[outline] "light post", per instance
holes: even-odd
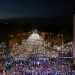
[[[50,33],[50,44],[51,42],[51,34],[55,34],[54,33]]]
[[[56,36],[61,36],[62,38],[62,53],[63,51],[63,34],[59,34]]]
[[[21,43],[22,39],[22,35],[20,34],[16,35],[18,36],[18,43]]]
[[[47,33],[48,37],[47,44],[49,41],[49,33]]]

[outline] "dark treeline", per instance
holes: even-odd
[[[73,40],[73,25],[56,25],[52,24],[48,25],[50,24],[46,25],[38,25],[28,24],[24,25],[12,23],[13,22],[7,22],[9,23],[3,22],[5,23],[0,23],[0,41],[6,40],[4,39],[9,35],[16,35],[24,32],[28,32],[33,30],[36,29],[41,32],[53,33],[57,34],[61,33],[65,35],[65,37],[63,38],[68,37],[70,37],[71,40]],[[66,35],[67,35],[68,36],[66,36]]]
[[[22,33],[24,31],[22,27],[20,26],[22,25],[16,25],[13,23],[0,23],[0,41],[5,41],[7,36],[10,35],[15,35],[19,33]]]

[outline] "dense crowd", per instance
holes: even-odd
[[[4,67],[3,71],[1,73],[0,71],[0,75],[3,75],[4,72],[4,75],[73,75],[71,74],[72,70],[70,61],[72,60],[68,61],[65,59],[59,59],[59,57],[72,57],[72,53],[73,47],[72,49],[73,44],[71,43],[62,45],[65,47],[62,48],[61,44],[60,46],[55,44],[56,45],[51,46],[50,44],[45,41],[44,40],[43,38],[36,33],[32,32],[34,33],[30,35],[27,40],[23,40],[21,44],[15,43],[17,44],[14,44],[9,55],[9,56],[13,58],[11,61],[13,61],[14,58],[15,61],[8,67]],[[40,59],[36,58],[38,59],[32,59],[28,57],[38,57],[39,55]],[[27,58],[29,58],[27,62],[26,61]],[[9,62],[6,63],[6,60],[5,63],[7,64],[9,64]],[[41,57],[45,57],[45,58],[41,58]],[[23,57],[25,59],[22,59]],[[47,57],[48,57],[47,59],[46,58]],[[21,59],[19,59],[20,57]],[[49,58],[49,61],[48,59]]]
[[[5,70],[6,75],[67,75],[71,74],[71,69],[70,65],[68,65],[67,61],[64,59],[61,60],[59,59],[45,60],[41,59],[43,60],[35,60],[29,59],[27,62],[23,60],[21,60],[13,62],[11,66],[10,66],[6,69]],[[2,75],[1,72],[0,75]]]

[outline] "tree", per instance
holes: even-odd
[[[65,44],[66,40],[67,42],[72,41],[73,41],[73,29],[71,28],[63,28],[65,29],[61,29],[58,34],[63,34],[63,38]]]
[[[11,24],[4,24],[0,25],[1,26],[0,29],[0,33],[1,37],[0,35],[0,40],[5,41],[7,36],[10,35],[17,35],[19,32],[19,34],[23,32],[23,27],[22,29],[21,25],[17,25],[13,24],[9,23]]]

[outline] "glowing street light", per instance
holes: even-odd
[[[48,41],[46,42],[49,42],[49,33],[47,33],[48,35]]]
[[[62,38],[62,49],[63,47],[63,34],[59,34],[56,36],[61,36]],[[63,48],[62,51],[63,53]]]
[[[50,43],[51,43],[51,35],[55,33],[46,33],[48,34],[48,42],[50,41]],[[50,40],[49,40],[49,37],[50,39]],[[49,35],[50,34],[50,36]]]
[[[7,35],[12,37],[14,36],[12,35]]]
[[[50,33],[50,44],[51,42],[51,34],[55,34],[54,33]]]

